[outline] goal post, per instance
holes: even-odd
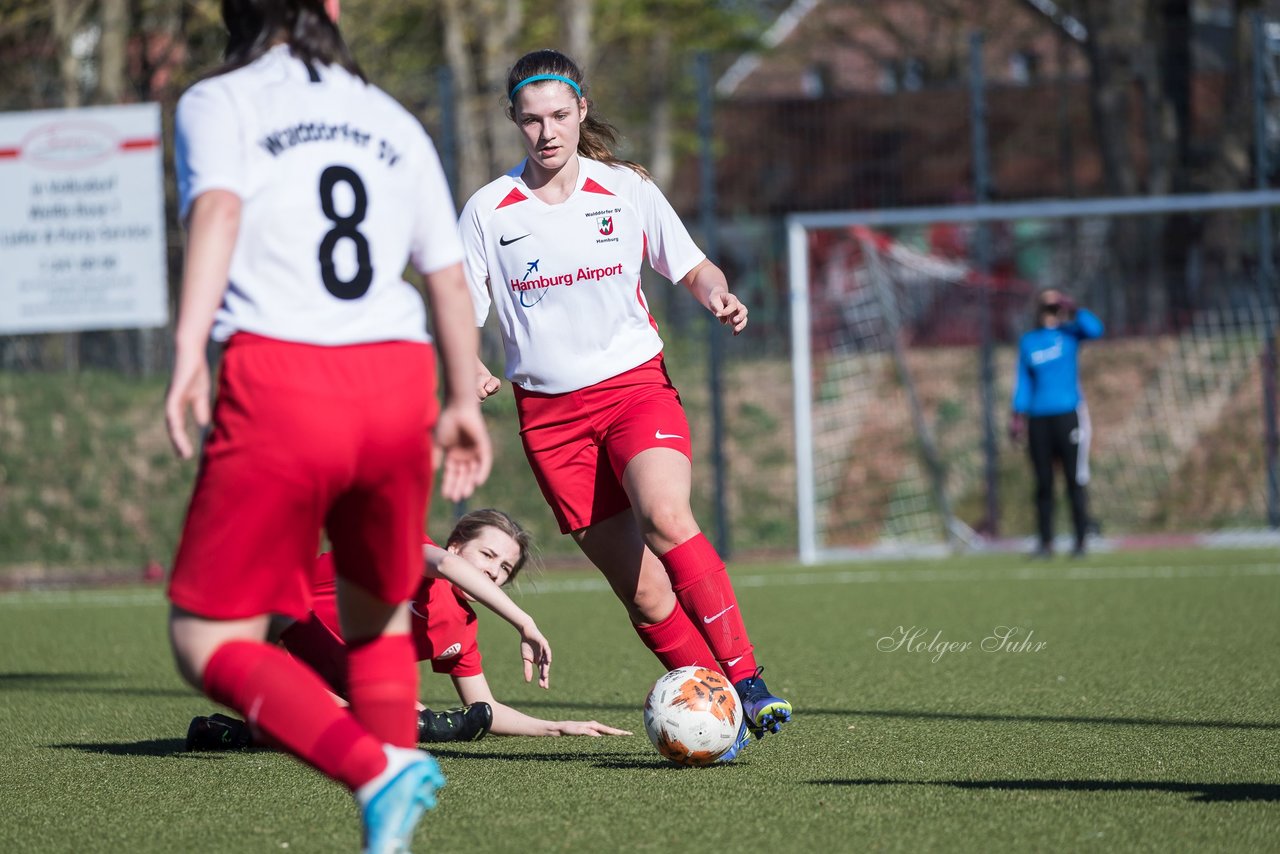
[[[979,534],[983,462],[977,380],[981,310],[991,310],[997,354],[996,423],[1006,420],[1016,335],[1030,326],[1029,297],[1044,286],[1063,287],[1097,312],[1109,326],[1106,339],[1082,354],[1082,377],[1095,431],[1092,498],[1110,536],[1263,527],[1274,517],[1275,450],[1261,436],[1274,434],[1274,409],[1277,285],[1258,272],[1258,210],[1280,206],[1280,190],[1220,194],[1008,203],[791,215],[787,221],[799,551],[803,563],[874,554],[944,554],[959,548],[1003,548],[1028,534],[1029,468],[1019,453],[1001,449],[1000,482],[1015,490],[1002,503],[1000,527],[1015,538],[996,542]],[[1209,488],[1215,454],[1248,461],[1237,496],[1223,483]],[[997,246],[989,270],[975,269],[972,243],[979,223],[989,223]],[[1196,240],[1171,248],[1166,228],[1174,217],[1191,224]]]

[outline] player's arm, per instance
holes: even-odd
[[[242,205],[239,196],[229,191],[215,189],[203,193],[193,201],[188,220],[188,235],[178,319],[175,332],[175,362],[164,405],[167,430],[175,451],[183,460],[194,456],[194,448],[186,432],[186,411],[191,408],[198,427],[205,428],[210,422],[210,379],[206,356],[206,348],[214,317],[227,288],[231,259],[239,229]]]
[[[469,676],[453,676],[453,681],[459,697],[464,704],[484,702],[492,706],[493,718],[490,733],[498,735],[547,736],[576,735],[585,736],[630,735],[630,732],[606,726],[595,721],[549,721],[530,716],[500,702],[495,699],[483,673]]]
[[[467,499],[487,478],[492,464],[492,448],[474,390],[474,365],[478,358],[478,332],[473,320],[474,311],[461,263],[456,263],[442,269],[424,274],[425,287],[433,321],[436,345],[444,368],[444,403],[435,430],[436,444],[443,450],[441,493],[448,501]]]
[[[704,258],[680,280],[681,284],[724,325],[731,327],[734,335],[739,334],[748,323],[748,309],[729,289],[726,277],[718,266]]]
[[[1104,332],[1104,324],[1094,313],[1084,308],[1077,308],[1073,320],[1073,327],[1078,338],[1086,340],[1101,338]]]
[[[1027,359],[1020,344],[1019,348],[1009,426],[1009,438],[1016,443],[1021,442],[1027,432],[1027,414],[1030,404],[1032,380]]]
[[[538,684],[544,688],[549,688],[549,671],[552,659],[551,648],[532,618],[524,611],[486,574],[466,560],[436,545],[426,544],[424,548],[425,575],[446,579],[470,595],[476,600],[511,624],[521,636],[521,655],[526,683],[532,680],[535,664],[538,671]]]

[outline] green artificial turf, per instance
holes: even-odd
[[[1280,827],[1280,561],[1274,551],[1190,551],[1097,555],[1081,562],[1030,563],[1008,556],[802,568],[792,565],[734,567],[742,606],[770,687],[795,702],[796,720],[725,767],[683,770],[658,759],[642,732],[640,704],[660,669],[628,627],[621,607],[591,574],[553,574],[526,585],[519,598],[552,642],[555,658],[550,692],[520,682],[516,634],[491,615],[481,616],[486,671],[498,697],[533,715],[594,720],[635,730],[629,738],[495,738],[436,750],[450,782],[414,840],[417,852],[665,851],[712,848],[740,851],[1274,851]],[[360,845],[354,806],[344,790],[275,752],[185,754],[182,740],[189,717],[215,708],[179,682],[168,656],[161,593],[152,588],[0,595],[0,851],[354,851]],[[1034,633],[1023,651],[983,651],[980,643],[1003,625]],[[447,679],[426,674],[423,699],[437,707],[455,700]],[[922,645],[937,637],[969,648],[908,650],[894,641],[915,627]]]

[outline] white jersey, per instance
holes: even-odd
[[[567,200],[553,206],[540,201],[520,177],[523,164],[475,193],[464,208],[460,225],[466,257],[464,262],[479,325],[483,325],[492,303],[505,341],[506,377],[529,391],[558,394],[580,389],[645,363],[660,351],[663,345],[641,289],[641,268],[646,255],[655,271],[676,283],[705,258],[670,205],[655,184],[625,166],[612,166],[579,156],[580,167],[576,188]]]
[[[422,273],[438,271],[463,259],[451,198],[435,148],[417,120],[385,93],[337,66],[308,65],[293,56],[287,45],[279,45],[249,65],[196,83],[179,101],[176,120],[176,155],[181,218],[185,220],[196,197],[209,190],[229,190],[242,200],[241,222],[231,261],[228,288],[214,322],[213,339],[223,341],[239,330],[288,341],[337,345],[392,340],[428,341],[422,296],[402,278],[408,260]]]

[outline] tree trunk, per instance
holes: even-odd
[[[1106,0],[1086,0],[1081,5],[1082,17],[1090,35],[1085,45],[1090,74],[1090,105],[1108,194],[1123,196],[1137,194],[1139,183],[1132,152],[1131,94],[1134,74],[1133,57],[1141,48],[1144,1],[1114,5]]]
[[[52,0],[54,35],[59,58],[59,73],[62,89],[63,106],[67,108],[79,107],[82,103],[81,62],[75,51],[74,40],[88,9],[87,0]],[[78,373],[80,364],[79,353],[79,335],[71,331],[60,336],[64,369],[69,373]]]
[[[82,101],[82,89],[80,81],[81,63],[74,50],[74,38],[79,30],[89,6],[88,0],[51,0],[54,28],[54,35],[59,57],[59,74],[62,87],[63,106],[68,108],[81,106]]]
[[[654,33],[651,44],[650,100],[651,108],[651,151],[649,169],[657,185],[665,191],[670,189],[675,175],[674,138],[672,88],[669,71],[672,44],[669,32],[660,28]]]
[[[1260,0],[1237,0],[1231,52],[1227,61],[1227,77],[1222,95],[1224,99],[1223,118],[1215,142],[1208,147],[1209,163],[1204,179],[1204,187],[1220,187],[1243,188],[1252,186],[1253,106],[1253,91],[1254,13],[1260,9]]]
[[[128,0],[100,0],[101,14],[101,34],[99,58],[99,76],[98,103],[116,104],[122,101],[126,86],[126,48],[129,36]]]
[[[1102,167],[1106,195],[1125,196],[1137,194],[1138,182],[1131,149],[1131,98],[1132,84],[1130,63],[1132,45],[1118,30],[1110,4],[1104,0],[1086,0],[1079,9],[1089,35],[1085,45],[1090,77],[1089,99],[1095,138]],[[1134,218],[1119,218],[1109,236],[1110,250],[1119,274],[1111,280],[1120,283],[1136,281],[1142,272],[1138,259],[1142,240],[1142,232]],[[1121,286],[1119,294],[1108,293],[1109,323],[1118,329],[1130,328],[1143,314],[1144,306],[1140,304],[1140,288]]]
[[[482,47],[484,59],[482,88],[483,120],[487,132],[489,159],[487,163],[489,178],[512,167],[522,157],[514,126],[505,114],[507,76],[511,66],[517,58],[514,45],[523,21],[521,0],[491,0],[484,5],[493,5],[492,13],[486,17],[482,31],[484,35]]]
[[[1155,35],[1160,97],[1159,113],[1166,172],[1158,192],[1186,193],[1191,189],[1191,83],[1193,74],[1191,0],[1160,0],[1153,10],[1155,17],[1152,30]],[[1192,286],[1189,276],[1192,258],[1202,237],[1198,219],[1182,212],[1164,219],[1162,241],[1163,279],[1165,284],[1166,308],[1175,327],[1180,328],[1188,322],[1193,309]]]
[[[481,137],[479,113],[483,108],[483,98],[476,93],[476,75],[468,42],[468,24],[464,10],[470,6],[461,0],[443,0],[442,9],[444,28],[444,50],[447,61],[453,73],[456,109],[456,125],[454,129],[459,161],[457,191],[461,200],[465,200],[473,192],[490,179],[486,143]]]
[[[561,14],[566,35],[564,51],[583,69],[586,74],[590,75],[594,58],[594,45],[592,33],[592,25],[594,0],[561,0]]]

